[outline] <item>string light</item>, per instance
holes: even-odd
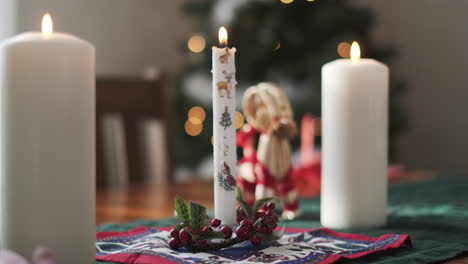
[[[285,4],[289,4],[293,2],[295,0],[280,0],[281,2]]]
[[[187,120],[184,127],[187,134],[191,136],[196,136],[200,134],[202,132],[203,128],[203,124],[201,123],[197,124],[193,124],[190,120]]]
[[[188,113],[188,118],[190,121],[191,122],[196,125],[196,124],[200,124],[204,121],[206,117],[206,113],[204,109],[203,108],[199,106],[195,106],[190,109]]]
[[[337,49],[338,55],[344,58],[348,58],[350,57],[350,53],[351,45],[347,42],[342,42],[338,45]]]
[[[245,120],[243,114],[241,112],[237,112],[235,113],[236,129],[240,129],[244,124]]]
[[[188,42],[188,46],[189,50],[195,53],[197,53],[201,52],[205,49],[206,45],[206,42],[204,37],[199,35],[195,35],[191,37]]]

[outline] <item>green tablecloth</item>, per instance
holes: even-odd
[[[468,250],[468,177],[450,176],[441,175],[433,179],[421,182],[395,185],[390,188],[388,213],[389,219],[387,227],[375,229],[357,229],[337,230],[344,232],[357,233],[370,236],[378,236],[389,233],[409,234],[413,240],[414,248],[403,248],[365,257],[355,260],[343,260],[342,263],[356,264],[361,263],[404,263],[408,264],[417,263],[430,263],[450,259]],[[289,227],[312,228],[320,227],[320,199],[311,199],[300,202],[304,214],[297,220],[285,223]],[[141,220],[126,224],[108,224],[97,227],[97,231],[125,231],[142,225],[150,227],[167,226],[176,223],[176,219],[165,219],[156,221]],[[102,264],[108,262],[96,262]]]

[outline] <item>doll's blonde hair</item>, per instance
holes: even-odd
[[[291,107],[287,98],[283,91],[277,86],[271,83],[259,83],[258,85],[250,87],[246,90],[243,99],[243,109],[248,123],[255,127],[258,131],[274,134],[281,137],[285,137],[289,138],[295,135],[297,130],[293,117],[293,113]]]

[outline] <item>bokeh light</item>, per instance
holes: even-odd
[[[195,106],[190,109],[188,113],[188,118],[194,125],[200,124],[204,121],[206,117],[206,113],[204,109],[203,108],[199,106]]]
[[[202,132],[203,128],[203,124],[201,123],[197,124],[193,124],[190,120],[187,120],[185,123],[185,130],[188,135],[192,136],[196,136],[200,134]]]
[[[344,58],[348,58],[350,57],[350,53],[351,45],[349,43],[345,42],[341,42],[338,46],[337,49],[338,55]]]
[[[306,0],[309,2],[314,2],[316,0]]]
[[[206,45],[206,42],[204,37],[199,35],[195,35],[191,37],[188,42],[188,46],[189,50],[195,53],[198,53],[204,50]]]
[[[241,112],[237,112],[235,113],[236,129],[240,129],[243,126],[245,121],[244,118],[243,114]]]
[[[281,2],[285,4],[289,4],[293,2],[295,0],[280,0]]]

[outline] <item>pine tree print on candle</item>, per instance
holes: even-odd
[[[232,120],[230,115],[228,111],[228,107],[226,105],[225,110],[222,114],[221,119],[219,123],[220,125],[224,127],[224,131],[232,125]]]

